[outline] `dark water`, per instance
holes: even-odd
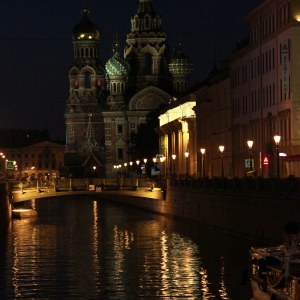
[[[249,300],[251,296],[250,284],[240,285],[241,271],[248,266],[248,250],[255,242],[247,239],[173,220],[165,217],[83,196],[73,197],[74,198],[38,199],[34,203],[38,213],[38,218],[14,220],[7,235],[0,237],[0,299],[204,299]]]

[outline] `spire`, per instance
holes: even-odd
[[[85,135],[85,150],[88,151],[92,152],[93,150],[97,145],[97,143],[95,139],[94,133],[91,122],[92,113],[89,113],[88,115],[89,119],[87,129]]]

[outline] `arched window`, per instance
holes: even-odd
[[[91,88],[91,81],[90,74],[91,73],[87,72],[85,74],[85,88]]]
[[[79,87],[78,77],[76,76],[75,75],[74,82],[74,87],[77,88]]]
[[[150,54],[147,54],[145,57],[145,72],[146,76],[148,74],[152,74],[152,58]]]

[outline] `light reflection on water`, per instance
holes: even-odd
[[[15,299],[20,298],[45,299],[194,299],[209,300],[213,299],[230,300],[238,300],[251,299],[250,286],[240,286],[240,273],[247,264],[247,251],[253,242],[221,233],[130,208],[95,200],[81,196],[74,199],[69,198],[53,199],[40,199],[34,203],[38,213],[37,219],[28,219],[14,220],[12,226],[3,243],[4,247],[0,253],[0,299]],[[239,242],[238,252],[235,248]]]

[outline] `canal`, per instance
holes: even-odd
[[[49,198],[38,199],[32,203],[38,213],[38,217],[29,219],[14,219],[7,234],[0,237],[0,299],[201,299],[205,300],[216,299],[245,300],[251,297],[250,283],[241,286],[240,281],[242,270],[248,267],[248,251],[250,247],[259,244],[255,241],[206,228],[200,227],[158,215],[87,196],[75,196],[73,197]]]

